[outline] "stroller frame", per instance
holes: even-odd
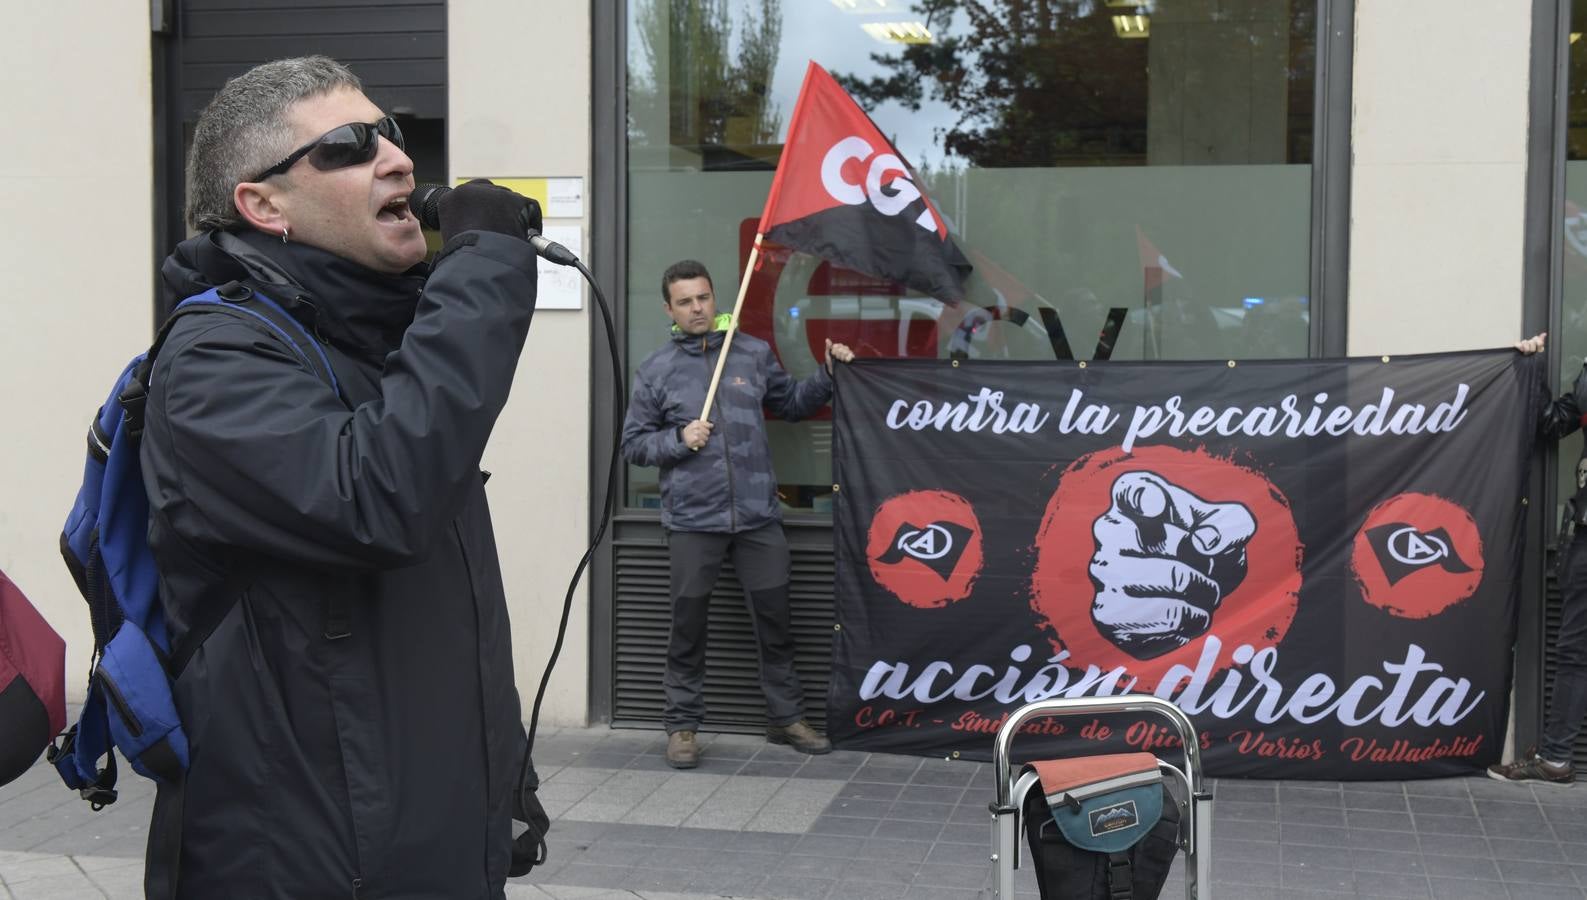
[[[994,896],[1002,900],[1014,898],[1013,872],[1019,867],[1022,829],[1022,808],[1027,792],[1040,781],[1034,772],[1018,775],[1011,771],[1010,746],[1021,725],[1035,718],[1130,713],[1152,713],[1168,719],[1176,728],[1184,753],[1184,769],[1159,760],[1160,769],[1173,775],[1182,785],[1180,850],[1185,854],[1185,890],[1187,900],[1210,900],[1212,794],[1204,789],[1198,737],[1187,715],[1174,704],[1153,696],[1132,694],[1115,697],[1088,697],[1039,701],[1013,711],[995,738],[993,762],[997,798],[990,804],[994,875]]]

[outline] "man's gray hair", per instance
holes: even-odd
[[[347,67],[325,56],[308,56],[267,62],[227,81],[202,112],[196,125],[186,171],[189,225],[198,230],[231,228],[245,222],[233,201],[235,186],[282,160],[296,148],[286,113],[296,102],[343,88],[362,90],[361,82]]]

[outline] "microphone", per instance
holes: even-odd
[[[439,202],[453,189],[442,185],[418,184],[410,194],[408,205],[423,227],[433,230],[439,230]],[[526,237],[537,253],[551,263],[563,266],[578,265],[578,258],[563,246],[546,238],[534,229],[529,229]]]

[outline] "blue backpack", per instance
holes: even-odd
[[[159,331],[150,349],[127,364],[91,423],[83,479],[61,537],[61,552],[89,608],[94,640],[86,699],[78,720],[46,754],[63,779],[97,810],[116,801],[116,767],[112,743],[137,773],[161,782],[179,781],[189,765],[189,747],[173,697],[172,684],[197,648],[230,610],[223,603],[202,612],[174,653],[158,592],[158,574],[148,542],[149,510],[139,457],[144,409],[156,357],[175,321],[187,314],[221,312],[239,316],[285,344],[339,394],[339,387],[324,350],[298,321],[273,301],[236,281],[182,301]]]

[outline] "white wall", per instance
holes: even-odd
[[[1349,292],[1349,353],[1357,356],[1489,347],[1508,344],[1520,336],[1528,81],[1532,3],[1528,0],[1452,3],[1442,0],[1357,0],[1354,70],[1353,154]]]
[[[496,428],[483,465],[494,474],[488,487],[513,625],[517,681],[526,720],[553,643],[567,584],[589,537],[590,299],[587,290],[584,310],[537,310],[509,403]],[[448,164],[452,177],[577,177],[585,178],[587,236],[591,74],[589,5],[547,0],[470,0],[448,4]],[[584,724],[588,708],[588,574],[575,595],[567,637],[542,709],[543,724]]]
[[[6,135],[0,143],[0,207],[10,220],[0,247],[0,268],[7,276],[0,323],[0,383],[6,407],[6,423],[0,431],[0,565],[68,641],[68,690],[80,698],[92,643],[83,603],[59,556],[59,536],[81,475],[89,421],[125,362],[148,345],[152,328],[152,132],[149,9],[148,3],[104,3],[93,0],[58,0],[50,3],[7,3],[8,49],[0,112]]]

